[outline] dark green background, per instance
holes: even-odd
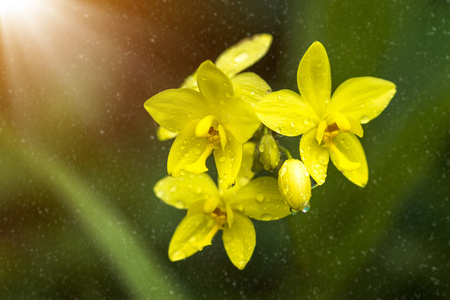
[[[1,23],[0,116],[0,299],[125,299],[144,298],[213,299],[448,299],[450,295],[450,227],[449,190],[450,144],[450,2],[442,0],[352,1],[180,1],[54,1],[46,0],[58,14],[41,15],[35,30]],[[225,49],[244,37],[261,32],[272,33],[274,41],[269,53],[251,69],[260,75],[276,90],[287,88],[297,91],[296,74],[299,61],[311,43],[318,39],[327,49],[331,65],[333,89],[348,78],[369,75],[389,80],[397,84],[397,94],[383,113],[364,127],[363,144],[369,164],[369,184],[363,189],[352,184],[331,165],[325,186],[313,190],[310,212],[271,222],[255,222],[258,246],[244,271],[238,271],[227,258],[219,234],[210,247],[184,261],[173,263],[168,260],[167,249],[172,234],[184,213],[164,204],[153,195],[154,182],[166,175],[166,161],[171,142],[159,143],[155,137],[156,125],[143,107],[145,100],[163,89],[176,87],[205,59],[214,59]],[[298,158],[298,138],[284,138],[284,142]]]

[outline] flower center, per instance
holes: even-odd
[[[226,225],[227,221],[227,213],[218,208],[216,208],[213,212],[209,214],[214,221],[215,222],[212,228],[211,229],[205,236],[202,240],[194,243],[193,244],[197,249],[201,251],[205,246],[211,245],[211,242],[213,238],[218,231],[218,230],[222,230],[225,223]]]
[[[321,136],[319,144],[323,147],[327,148],[335,154],[338,159],[338,162],[341,169],[351,171],[359,168],[361,164],[358,162],[353,162],[348,159],[339,149],[333,141],[341,132],[346,132],[350,129],[344,128],[348,130],[342,130],[338,124],[339,123],[335,122],[330,125],[326,126]],[[320,135],[319,131],[322,124],[323,128],[323,120],[319,126],[316,138],[319,140]]]
[[[222,124],[221,125],[214,115],[208,115],[198,122],[195,129],[195,136],[198,138],[205,138],[209,141],[205,149],[194,163],[186,165],[185,168],[188,172],[197,173],[202,173],[208,171],[208,169],[206,166],[206,160],[214,149],[218,148],[219,142],[223,151],[227,143],[227,137],[225,129]]]

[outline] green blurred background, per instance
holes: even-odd
[[[0,299],[390,299],[450,299],[450,211],[449,207],[450,127],[450,4],[449,0],[341,1],[312,0],[306,1],[200,1],[35,0],[38,6],[12,14],[0,13]],[[142,107],[145,100],[163,89],[176,87],[205,59],[214,59],[224,50],[244,37],[262,32],[272,33],[274,41],[269,53],[250,70],[258,73],[276,90],[284,88],[296,90],[296,71],[301,57],[312,42],[318,40],[326,47],[331,63],[333,90],[347,78],[368,75],[390,80],[397,85],[397,94],[383,113],[364,127],[365,135],[362,141],[368,160],[370,173],[368,186],[362,189],[350,183],[334,167],[330,167],[326,184],[314,190],[310,212],[271,222],[256,222],[257,244],[254,254],[244,271],[238,271],[227,258],[219,233],[210,247],[186,260],[174,263],[168,261],[167,250],[171,236],[185,212],[169,207],[156,198],[152,190],[156,181],[166,175],[166,161],[171,142],[158,142],[155,136],[156,124]],[[298,158],[298,139],[286,138],[282,140]]]

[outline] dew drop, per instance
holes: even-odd
[[[269,214],[264,214],[261,216],[261,220],[268,221],[272,220],[272,216]]]
[[[307,125],[308,125],[309,121],[309,119],[310,118],[306,117],[304,119],[304,124]]]
[[[190,154],[189,152],[186,152],[183,154],[184,158],[189,158]]]
[[[298,211],[292,208],[290,208],[290,211],[292,215],[296,215]]]
[[[170,189],[170,193],[171,191],[172,193],[176,191],[177,189],[177,185],[173,185]]]
[[[261,143],[259,146],[259,150],[260,152],[264,152],[266,148],[265,144]]]
[[[318,162],[319,161],[322,165],[326,165],[328,162],[327,158],[327,153],[325,151],[323,151],[321,152],[317,155]]]
[[[295,126],[295,122],[291,121],[290,125],[293,129]]]
[[[176,208],[181,209],[185,208],[186,207],[184,202],[180,200],[178,200],[174,205]]]
[[[201,188],[200,186],[196,188],[196,192],[197,194],[201,194],[203,190],[202,191],[202,186]]]
[[[310,209],[310,206],[308,205],[306,205],[302,210],[303,213],[307,213]]]
[[[219,158],[219,162],[223,163],[224,162],[226,161],[226,156],[225,155],[221,155]]]
[[[369,122],[370,120],[370,118],[369,117],[365,115],[366,116],[362,116],[361,119],[361,123],[363,123],[364,124]]]
[[[194,148],[193,153],[196,155],[200,155],[202,153],[200,149],[198,148]]]
[[[284,166],[280,169],[279,174],[279,176],[284,176],[287,172],[287,168],[288,167]]]
[[[163,190],[159,190],[156,192],[156,196],[159,198],[163,198],[164,196],[164,191]]]
[[[264,195],[260,193],[261,194],[257,194],[256,196],[256,200],[259,202],[262,202],[264,199]]]
[[[201,80],[206,81],[209,79],[205,76],[201,76]]]
[[[245,267],[246,263],[243,259],[242,261],[241,261],[237,263],[237,267],[240,269],[243,269]]]
[[[241,53],[235,57],[234,56],[234,60],[237,64],[238,63],[244,62],[243,61],[248,59],[250,56],[251,55],[246,52],[243,52]]]
[[[181,260],[185,258],[186,258],[186,254],[182,251],[178,251],[174,252],[171,256],[171,260],[176,261]]]

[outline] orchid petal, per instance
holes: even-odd
[[[331,94],[331,73],[329,61],[325,48],[320,42],[314,42],[305,53],[299,64],[297,75],[297,81],[300,93],[304,100],[310,104],[315,110],[319,117],[322,117],[325,111],[327,102],[330,98]]]
[[[255,104],[255,112],[260,119],[262,123],[271,129],[281,134],[288,136],[297,136],[306,132],[315,126],[320,120],[312,107],[299,95],[289,90],[283,90],[271,93]]]
[[[235,212],[234,215],[234,221],[232,226],[224,228],[222,237],[224,246],[229,258],[234,265],[240,270],[244,269],[246,265],[250,259],[253,253],[256,243],[256,236],[254,226],[249,218],[239,213]]]

